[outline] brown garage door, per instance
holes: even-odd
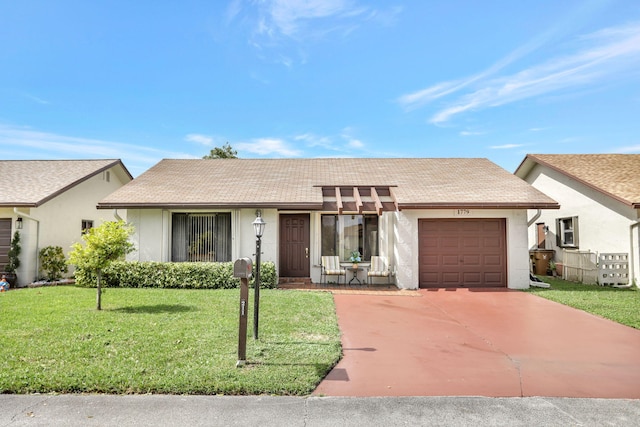
[[[419,219],[419,272],[420,276],[419,283],[420,288],[443,287],[506,287],[506,243],[505,220],[497,218],[489,219]]]

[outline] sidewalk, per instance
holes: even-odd
[[[103,395],[0,395],[0,426],[187,426],[367,426],[426,425],[466,426],[477,425],[508,426],[634,426],[640,425],[640,400],[545,398],[421,397],[356,398],[338,398],[332,397],[204,396],[141,395],[125,396]]]

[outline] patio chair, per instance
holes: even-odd
[[[389,285],[391,282],[391,271],[388,265],[386,257],[380,256],[371,256],[371,264],[369,269],[367,273],[369,284],[372,284],[372,279],[375,277],[387,277]]]
[[[321,282],[326,284],[326,276],[338,276],[338,285],[340,282],[340,275],[345,277],[344,281],[346,282],[346,270],[340,267],[340,261],[338,256],[322,256],[321,259],[322,272],[321,273]],[[324,276],[324,281],[322,280],[322,276]]]

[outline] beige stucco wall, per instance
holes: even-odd
[[[600,253],[628,253],[631,258],[632,268],[636,283],[640,282],[640,266],[639,262],[640,240],[638,233],[639,226],[633,226],[640,218],[640,211],[615,200],[585,185],[575,181],[551,169],[537,165],[529,174],[526,180],[533,186],[559,202],[562,207],[558,210],[547,210],[542,212],[539,218],[534,221],[528,232],[529,246],[533,248],[537,244],[536,223],[544,223],[550,228],[546,240],[546,248],[556,250],[556,261],[561,261],[562,248],[556,247],[556,218],[578,216],[578,224],[579,250]],[[531,211],[528,216],[533,219],[535,212]]]
[[[66,257],[72,244],[81,241],[82,229],[81,231],[82,220],[92,220],[96,227],[106,220],[114,220],[113,210],[96,210],[96,205],[100,200],[120,187],[128,180],[123,174],[110,168],[110,180],[106,181],[104,172],[90,178],[82,182],[38,207],[32,208],[18,208],[19,214],[15,213],[13,209],[5,209],[0,212],[0,217],[11,216],[15,225],[15,219],[19,216],[23,216],[23,228],[20,232],[22,249],[21,257],[21,265],[17,272],[19,286],[25,286],[41,277],[37,257],[39,250],[47,246],[58,246],[62,247]],[[126,212],[120,211],[120,216],[126,220]]]
[[[380,254],[388,258],[392,267],[396,272],[395,282],[400,288],[413,289],[418,288],[418,218],[457,218],[454,210],[407,210],[399,212],[385,212],[379,222],[379,242]],[[508,287],[516,289],[529,287],[529,275],[526,216],[526,210],[470,210],[466,218],[506,218],[507,234],[507,255]],[[128,217],[135,229],[134,242],[138,250],[128,255],[128,259],[142,261],[170,261],[170,212],[156,209],[147,210],[129,210]],[[255,218],[255,209],[236,209],[223,211],[232,213],[232,260],[247,256],[255,261],[255,236],[252,223]],[[279,227],[279,212],[273,209],[262,209],[262,217],[267,223],[262,241],[262,261],[273,261],[278,267]],[[311,277],[314,282],[320,282],[320,250],[321,246],[320,213],[315,212],[310,214],[310,228],[311,240],[310,255]],[[196,212],[215,212],[209,210]]]
[[[209,213],[220,212],[231,213],[232,239],[232,260],[244,257],[255,258],[255,251],[256,239],[252,223],[255,219],[256,209],[236,209],[218,210],[214,209],[198,210],[129,209],[128,214],[128,221],[134,226],[134,234],[131,239],[137,249],[127,256],[127,260],[144,261],[160,261],[169,262],[171,258],[171,214],[184,212],[199,213]],[[263,220],[267,223],[262,241],[262,261],[277,262],[277,210],[263,210],[262,214]]]

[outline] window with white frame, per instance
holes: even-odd
[[[172,237],[171,258],[172,262],[224,262],[231,261],[231,213],[173,213],[172,218]]]
[[[574,248],[578,248],[579,244],[578,235],[578,219],[577,215],[572,217],[559,218],[556,220],[557,238],[557,246],[562,247]]]
[[[378,255],[378,215],[342,215],[332,214],[330,215],[322,215],[321,220],[321,255],[326,256],[331,255],[340,257],[340,261],[347,262],[352,252],[357,250],[361,253],[364,261],[370,261],[372,255]]]

